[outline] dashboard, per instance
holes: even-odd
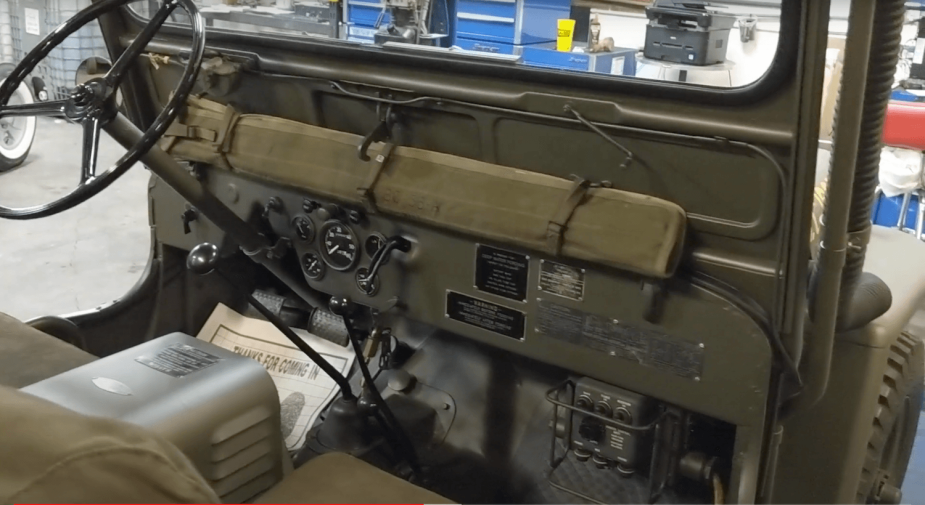
[[[299,268],[306,284],[324,294],[342,297],[379,311],[381,320],[405,318],[463,338],[469,338],[656,398],[671,399],[679,406],[698,410],[728,422],[744,422],[750,414],[737,407],[767,388],[770,369],[764,365],[769,348],[761,327],[733,304],[678,279],[658,283],[611,268],[513,247],[500,241],[487,241],[324,199],[300,189],[279,185],[212,168],[203,179],[208,188],[241,217],[260,224],[291,244],[287,260]],[[189,224],[189,234],[174,211],[186,203],[173,190],[155,180],[151,190],[154,207],[152,218],[160,242],[187,250],[201,242],[224,243],[224,234],[205,219]],[[656,317],[650,317],[653,292],[662,297]]]

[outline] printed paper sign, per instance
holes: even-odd
[[[335,382],[322,371],[301,351],[269,322],[240,315],[223,304],[219,304],[199,333],[198,338],[258,361],[268,370],[278,389],[281,406],[281,427],[286,445],[289,450],[294,450],[302,446],[309,430],[322,409],[338,391]],[[327,360],[332,366],[346,376],[356,356],[352,351],[297,328],[293,328],[294,332]]]
[[[40,11],[37,9],[25,8],[24,10],[25,30],[27,34],[37,35],[41,35],[40,24]]]

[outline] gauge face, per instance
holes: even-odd
[[[348,226],[338,221],[329,221],[322,226],[321,233],[322,242],[321,247],[322,257],[327,265],[338,271],[345,271],[355,266],[359,256],[359,245],[355,234]]]
[[[312,222],[307,216],[298,216],[293,219],[292,224],[297,238],[302,241],[311,242],[315,235],[315,230]]]
[[[386,240],[376,232],[368,237],[364,243],[364,248],[366,253],[369,257],[373,257],[383,246]]]
[[[357,270],[356,275],[356,280],[357,286],[360,291],[368,296],[373,296],[377,293],[379,288],[378,275],[377,275],[371,279],[367,278],[368,274],[368,269],[364,267]]]
[[[305,274],[309,279],[317,280],[323,277],[325,270],[325,266],[323,262],[315,252],[309,252],[302,256],[302,267]]]

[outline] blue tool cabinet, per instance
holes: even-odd
[[[524,47],[530,45],[556,41],[558,20],[570,17],[571,0],[459,0],[457,4],[456,17],[456,45],[464,49],[506,54],[519,54]]]
[[[902,207],[903,195],[887,197],[880,193],[874,206],[872,214],[872,220],[874,224],[889,227],[896,227],[899,222],[899,218]],[[917,219],[919,200],[917,193],[912,193],[903,225],[908,229],[914,229],[917,223]]]
[[[347,40],[356,42],[373,43],[374,35],[378,28],[375,23],[382,14],[381,26],[387,26],[390,20],[390,16],[388,10],[383,13],[385,6],[384,0],[377,1],[355,0],[346,0],[344,8],[345,8],[344,17],[347,23]]]
[[[598,53],[557,52],[555,42],[523,47],[523,64],[531,66],[619,75],[634,76],[636,69],[636,49],[616,48],[611,52]]]

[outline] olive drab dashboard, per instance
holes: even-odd
[[[330,452],[346,452],[459,503],[557,503],[578,500],[600,503],[834,501],[880,496],[898,481],[882,472],[874,479],[864,453],[877,421],[873,414],[892,343],[901,338],[894,310],[845,339],[823,331],[835,299],[806,319],[811,260],[809,243],[830,1],[726,2],[731,13],[752,9],[778,24],[767,59],[747,83],[712,51],[666,68],[678,48],[652,37],[673,30],[672,17],[696,12],[697,39],[726,45],[743,66],[747,42],[769,36],[749,31],[750,19],[659,0],[631,15],[598,6],[592,32],[612,33],[612,17],[647,31],[644,49],[616,72],[597,71],[620,52],[605,36],[583,50],[555,51],[571,29],[567,22],[548,40],[529,42],[543,30],[480,40],[482,24],[513,22],[515,32],[539,19],[533,0],[436,2],[387,0],[380,4],[325,2],[344,18],[329,22],[310,1],[285,6],[141,2],[124,9],[118,0],[98,1],[101,31],[115,59],[136,51],[121,85],[130,119],[117,115],[102,127],[152,170],[148,193],[153,245],[147,276],[122,302],[76,320],[96,353],[112,355],[159,335],[196,334],[218,303],[269,321],[325,372],[340,391],[291,457],[297,469]],[[291,329],[306,330],[357,353],[353,373],[335,371]],[[729,74],[728,86],[687,81],[696,64]],[[865,370],[842,401],[823,394],[827,385],[846,381],[854,364]],[[863,18],[879,1],[854,1],[853,26],[889,22]],[[859,429],[822,428],[834,413]],[[831,470],[810,468],[833,453],[840,456]],[[858,342],[889,325],[890,339]],[[902,279],[877,272],[899,294]],[[371,9],[380,13],[374,27],[362,25]],[[550,0],[543,15],[569,10]],[[722,38],[735,22],[743,27],[738,37]],[[285,21],[289,7],[306,19]],[[911,363],[903,377],[922,375]],[[920,344],[902,358],[921,357]],[[118,344],[104,336],[127,335]]]

